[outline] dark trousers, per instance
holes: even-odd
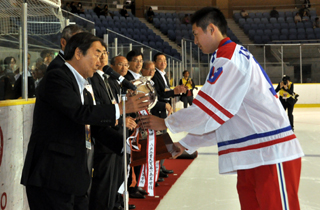
[[[187,108],[189,103],[190,107],[192,105],[193,97],[194,96],[181,96],[180,100],[183,102],[184,106],[184,108]]]
[[[288,116],[292,129],[294,129],[294,120],[293,113],[294,105],[293,105],[289,103],[288,102],[287,100],[283,99],[280,98],[280,100],[284,108],[287,112]]]
[[[88,210],[88,199],[87,195],[80,196],[76,196],[72,194],[69,194],[52,190],[46,188],[33,186],[26,186],[26,191],[29,204],[30,210]]]
[[[101,154],[96,154],[94,160],[94,168],[90,198],[90,210],[111,210],[114,208],[116,199],[117,192],[124,178],[123,173],[123,164],[122,157],[114,153],[103,153]]]

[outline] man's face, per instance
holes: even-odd
[[[166,69],[167,65],[166,57],[164,55],[160,55],[158,56],[157,57],[157,58],[155,62],[155,67],[160,70],[162,71]]]
[[[188,78],[189,76],[189,72],[185,72],[184,75],[184,77]]]
[[[143,76],[149,76],[153,77],[155,73],[156,69],[155,71],[155,65],[152,63],[148,64],[146,64],[145,68],[141,69],[143,70],[141,71]]]
[[[113,69],[114,70],[122,76],[125,76],[127,74],[129,65],[127,59],[125,57],[121,56],[120,56],[115,59],[115,65],[111,65],[111,66]]]
[[[92,43],[90,47],[87,51],[86,55],[83,55],[81,51],[81,54],[80,52],[79,65],[81,69],[78,72],[85,78],[93,77],[92,76],[101,65],[100,58],[102,53],[105,49],[99,41],[96,41]]]
[[[196,24],[193,24],[192,28],[194,37],[194,42],[202,51],[205,54],[213,53],[217,48],[220,42],[217,44],[216,44],[214,39],[213,32],[214,29],[207,27],[207,28],[206,32],[203,31],[201,27],[197,27]]]
[[[102,55],[101,53],[100,62],[101,64],[98,69],[101,70],[102,70],[104,66],[108,65],[108,57],[109,51],[108,53],[104,47],[102,48],[104,49]]]
[[[143,59],[141,55],[133,57],[131,61],[129,63],[129,69],[136,73],[140,73],[142,66],[143,63]]]

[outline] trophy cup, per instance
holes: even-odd
[[[132,143],[135,147],[140,149],[136,150],[131,148],[131,166],[136,166],[140,165],[145,164],[147,160],[146,155],[147,157],[147,151],[148,147],[147,144],[148,132],[144,129],[142,125],[139,129],[139,134],[138,132],[137,137]],[[175,147],[168,133],[163,133],[160,131],[150,131],[152,132],[156,132],[156,149],[155,147],[156,153],[155,160],[159,160],[168,158],[172,157],[175,151]],[[157,95],[150,81],[152,77],[149,76],[145,77],[141,77],[138,79],[131,82],[138,88],[133,94],[143,93],[147,95],[149,98],[150,105],[149,103],[148,111],[154,107],[157,102]]]

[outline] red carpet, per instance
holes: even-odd
[[[146,199],[134,199],[130,198],[129,201],[130,204],[134,204],[136,206],[136,210],[155,210],[158,205],[160,201],[165,195],[169,190],[171,187],[182,174],[186,168],[190,165],[193,160],[194,159],[166,159],[164,163],[165,167],[168,169],[174,170],[174,174],[169,174],[169,178],[165,178],[165,182],[159,182],[160,186],[156,187],[155,190],[155,195],[158,196],[157,198],[153,197],[146,196]]]

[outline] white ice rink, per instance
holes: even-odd
[[[156,210],[211,210],[215,209],[220,210],[240,210],[240,206],[236,189],[236,175],[220,175],[218,172],[218,163],[217,146],[198,149],[199,155],[186,170],[162,200]],[[320,210],[320,108],[295,108],[294,115],[295,133],[299,140],[304,151],[305,155],[302,159],[302,171],[299,192],[301,210]],[[185,134],[181,133],[172,136],[175,142],[181,139]]]

